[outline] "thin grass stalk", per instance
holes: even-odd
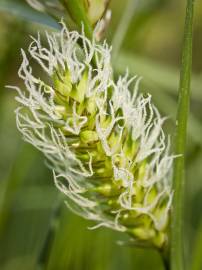
[[[61,196],[59,196],[56,201],[55,205],[53,207],[52,212],[50,217],[50,221],[48,225],[47,232],[45,236],[45,238],[42,244],[42,246],[38,257],[37,264],[37,268],[38,270],[42,270],[46,269],[49,261],[52,248],[56,233],[57,233],[59,222],[60,217],[63,204],[63,200],[62,200]]]
[[[86,36],[90,39],[92,39],[93,33],[93,29],[87,16],[83,6],[80,0],[69,1],[67,6],[67,1],[69,0],[60,0],[60,1],[64,6],[67,10],[74,18],[77,24],[78,25],[83,26],[81,25],[83,24]],[[82,24],[81,23],[82,21]]]
[[[202,255],[201,257],[202,251],[202,220],[201,220],[196,233],[194,244],[192,259],[191,265],[190,269],[193,270],[201,270],[202,266]]]
[[[193,24],[193,16],[194,0],[187,0],[187,5],[185,23],[183,44],[182,53],[182,57],[180,79],[178,94],[178,108],[176,122],[175,152],[179,157],[175,159],[174,165],[173,184],[174,194],[171,224],[171,270],[184,270],[183,226],[184,219],[183,216],[184,194],[185,186],[185,179],[184,175],[185,165],[186,141],[187,135],[187,123],[189,111],[190,95],[191,67],[192,69],[192,46]]]

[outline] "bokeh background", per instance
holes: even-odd
[[[30,41],[29,35],[36,35],[38,30],[47,29],[51,31],[57,24],[49,17],[33,10],[22,0],[0,0],[0,270],[34,270],[38,269],[59,270],[120,270],[124,269],[151,270],[162,270],[163,266],[159,254],[153,250],[144,250],[133,247],[127,244],[120,245],[116,242],[125,241],[125,237],[108,229],[99,229],[92,231],[87,228],[94,224],[74,215],[65,207],[64,200],[54,186],[52,172],[46,168],[43,157],[40,153],[31,146],[23,142],[16,128],[14,111],[17,105],[15,99],[15,92],[4,87],[7,85],[21,85],[17,75],[17,71],[21,62],[20,48],[26,48]],[[134,9],[130,9],[130,1],[122,0],[112,0],[110,6],[112,13],[112,20],[109,27],[106,38],[114,47],[114,54],[113,61],[115,76],[125,73],[127,66],[131,75],[137,74],[143,77],[140,89],[146,93],[151,93],[155,103],[163,115],[169,116],[165,128],[173,137],[175,115],[177,106],[177,92],[179,77],[180,59],[186,0],[140,0]],[[191,109],[189,120],[186,165],[185,221],[185,256],[187,269],[198,270],[202,269],[202,125],[202,2],[198,0],[196,4],[195,13],[193,51],[193,67]],[[58,214],[60,218],[53,223],[50,218],[57,207],[58,201],[62,201],[62,207]],[[51,248],[44,253],[44,241],[47,241],[47,235]],[[39,262],[44,263],[43,268],[38,266]],[[41,24],[45,22],[46,26]]]

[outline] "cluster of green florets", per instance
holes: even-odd
[[[113,156],[107,156],[96,129],[96,116],[99,110],[96,101],[102,97],[103,93],[87,98],[85,91],[87,84],[87,72],[84,71],[81,79],[78,84],[71,83],[71,78],[70,73],[66,71],[61,79],[56,73],[53,78],[54,82],[56,108],[58,115],[66,121],[68,120],[70,127],[74,130],[73,109],[79,115],[80,122],[82,117],[86,117],[87,121],[82,127],[77,135],[63,127],[59,127],[62,131],[64,135],[71,143],[71,149],[75,155],[82,163],[87,168],[91,157],[91,163],[93,175],[84,180],[89,182],[89,188],[85,191],[85,196],[91,200],[95,200],[108,218],[113,220],[119,212],[118,220],[119,224],[125,227],[127,232],[140,241],[154,246],[161,247],[167,242],[168,215],[160,231],[156,229],[152,218],[147,212],[141,213],[137,210],[123,208],[120,202],[120,196],[126,192],[126,188],[123,183],[123,179],[115,179],[113,164],[119,168],[123,168],[133,175],[135,180],[132,184],[133,195],[131,197],[131,202],[132,208],[143,208],[145,197],[147,193],[147,203],[150,205],[157,197],[159,192],[156,184],[152,188],[144,187],[142,182],[146,172],[145,168],[150,161],[150,158],[143,159],[140,163],[136,162],[139,145],[138,141],[133,140],[130,128],[124,125],[123,118],[116,122],[107,139],[109,147],[115,149]],[[100,118],[100,122],[101,128],[106,129],[110,124],[112,120],[110,113],[109,103],[111,96],[111,89],[107,89],[108,99],[105,105],[105,111]],[[163,214],[169,200],[169,195],[163,199],[159,201],[151,212],[157,219]],[[121,108],[118,108],[116,116],[123,115]],[[120,136],[120,126],[124,127]]]
[[[51,82],[50,86],[34,77],[25,53],[23,51],[23,62],[18,75],[24,80],[28,95],[17,88],[19,94],[17,99],[21,106],[16,112],[18,129],[22,132],[24,139],[44,153],[55,173],[55,182],[58,188],[69,197],[69,207],[84,217],[97,221],[101,225],[129,233],[137,243],[154,246],[161,248],[167,244],[167,238],[169,218],[169,209],[171,204],[172,196],[169,180],[169,174],[172,162],[172,157],[168,155],[169,148],[166,144],[165,137],[161,127],[163,122],[157,110],[151,103],[151,97],[137,94],[138,79],[135,85],[135,91],[132,95],[128,88],[132,80],[128,80],[127,76],[119,79],[116,83],[112,78],[110,60],[110,49],[106,45],[96,45],[90,42],[86,37],[75,32],[70,32],[64,27],[60,34],[47,36],[49,42],[50,50],[43,48],[39,40],[34,39],[29,49],[30,54],[42,67],[48,74]],[[75,56],[78,50],[77,39],[83,40],[83,57]],[[93,68],[92,61],[96,61]],[[30,111],[29,115],[25,112]]]

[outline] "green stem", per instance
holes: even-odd
[[[196,233],[194,244],[192,259],[191,265],[190,269],[193,270],[201,270],[202,268],[202,255],[201,257],[202,251],[202,220],[201,220]]]
[[[170,265],[169,261],[165,258],[163,259],[164,269],[166,270],[170,270]]]
[[[88,38],[91,39],[92,39],[93,33],[93,29],[89,20],[86,14],[84,5],[82,3],[80,0],[60,0],[60,1],[67,10],[80,29],[83,23],[85,33]]]
[[[48,263],[52,248],[55,237],[58,227],[59,220],[61,215],[62,201],[60,195],[54,206],[51,214],[50,221],[48,226],[46,235],[42,245],[41,251],[40,251],[37,263],[38,270],[42,270],[47,268]]]
[[[168,254],[169,256],[168,251],[169,250],[165,250],[160,253],[161,255],[164,267],[164,270],[170,270],[170,262]]]
[[[93,37],[93,28],[86,14],[85,8],[83,4],[82,4],[80,0],[60,0],[60,1],[72,17],[81,31],[82,25],[83,25],[85,34],[91,41]],[[95,56],[93,56],[92,63],[93,66],[96,67],[96,60]],[[82,47],[82,44],[78,44],[78,45]]]
[[[178,105],[178,110],[177,114],[176,123],[175,154],[180,156],[175,159],[174,166],[173,184],[174,194],[172,214],[171,235],[171,270],[184,270],[183,240],[183,224],[184,184],[185,184],[184,177],[184,167],[186,144],[186,140],[187,122],[189,109],[190,91],[191,70],[192,64],[192,40],[193,12],[193,8],[194,0],[187,0],[187,7],[185,23],[184,40],[183,39],[182,58],[180,80],[179,88]]]

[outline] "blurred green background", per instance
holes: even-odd
[[[64,270],[120,270],[124,269],[151,270],[163,270],[163,265],[160,256],[156,251],[139,249],[125,245],[121,246],[116,242],[125,240],[124,236],[107,229],[88,230],[93,224],[69,212],[63,202],[59,220],[52,225],[51,216],[59,201],[65,200],[54,187],[52,173],[46,168],[43,157],[39,152],[29,145],[23,142],[16,128],[14,111],[17,105],[14,99],[15,92],[4,87],[9,84],[21,85],[17,75],[18,68],[21,62],[20,48],[26,48],[30,41],[29,35],[36,35],[38,30],[52,29],[56,24],[52,19],[31,9],[24,1],[16,0],[0,1],[0,270],[29,270],[33,269]],[[137,1],[137,5],[133,5],[132,1],[120,0],[112,0],[110,6],[112,13],[112,19],[107,34],[107,40],[114,45],[114,65],[115,75],[124,73],[127,67],[131,75],[136,74],[142,76],[141,91],[150,92],[153,96],[153,100],[163,115],[170,116],[165,126],[169,134],[173,135],[174,125],[177,103],[177,90],[179,78],[180,57],[186,0],[145,0]],[[198,270],[202,269],[202,142],[202,1],[196,1],[194,32],[193,59],[193,70],[191,112],[189,120],[186,165],[186,178],[187,188],[185,196],[185,254],[187,269]],[[52,247],[44,254],[43,249],[44,243],[47,239],[47,233]],[[50,235],[51,228],[57,228],[56,233]],[[42,268],[37,264],[45,262]],[[46,26],[42,25],[45,21]]]

